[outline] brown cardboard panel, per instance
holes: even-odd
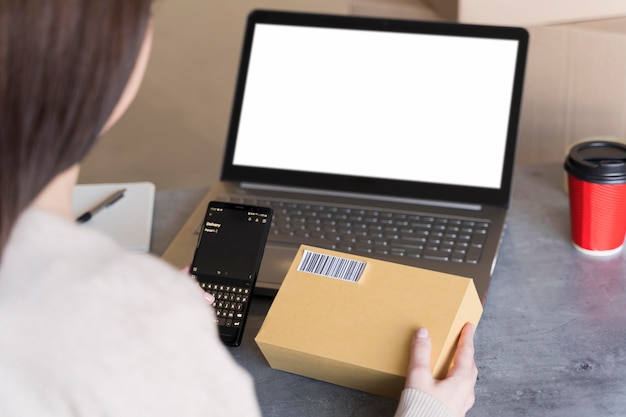
[[[495,24],[506,25],[525,25],[548,24],[607,18],[626,15],[626,3],[622,0],[596,0],[592,1],[562,0],[528,0],[520,1],[511,0],[507,1],[501,0],[426,0],[445,18],[467,23]]]
[[[529,51],[517,156],[518,163],[535,163],[562,162],[567,151],[572,145],[588,138],[602,136],[626,139],[626,79],[623,75],[626,70],[626,18],[612,19],[529,28],[531,43]]]

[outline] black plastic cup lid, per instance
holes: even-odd
[[[626,144],[616,142],[602,141],[592,141],[580,143],[571,148],[564,164],[565,170],[573,176],[581,180],[594,183],[605,184],[619,184],[626,183]]]

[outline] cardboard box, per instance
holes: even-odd
[[[409,356],[410,342],[418,327],[428,327],[432,342],[432,370],[435,377],[442,378],[447,374],[460,332],[466,322],[478,323],[482,312],[481,303],[472,279],[306,246],[301,246],[255,340],[269,364],[273,368],[392,398],[398,398],[404,385]],[[361,262],[364,268],[358,282],[325,276],[310,268],[328,264],[331,260],[335,269]],[[305,270],[297,270],[303,257],[308,262]],[[318,262],[310,262],[310,258],[316,258]]]
[[[526,26],[527,25],[548,24],[608,18],[626,15],[626,3],[622,0],[490,0],[428,0],[435,10],[445,18],[467,23]]]
[[[605,136],[626,138],[626,33],[626,17],[611,19],[529,28],[530,42],[523,102],[520,123],[520,134],[517,152],[517,163],[539,163],[562,162],[567,151],[572,145],[590,137]]]

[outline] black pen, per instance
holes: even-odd
[[[79,223],[84,223],[88,221],[95,215],[102,210],[111,206],[122,198],[123,198],[126,189],[121,189],[109,196],[97,205],[77,218],[76,221]]]

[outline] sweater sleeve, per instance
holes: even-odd
[[[401,395],[400,401],[394,417],[452,417],[452,413],[441,403],[429,395],[421,391],[413,389],[404,389]]]

